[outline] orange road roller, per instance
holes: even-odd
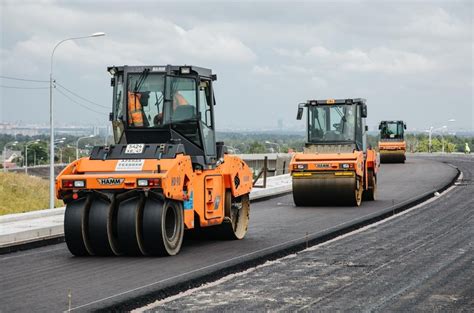
[[[241,239],[246,235],[249,219],[249,196],[252,186],[252,174],[249,167],[240,158],[226,154],[224,143],[215,141],[215,126],[213,84],[216,78],[211,70],[194,66],[136,66],[108,67],[113,88],[113,107],[110,119],[113,127],[115,144],[94,147],[89,156],[77,160],[68,165],[59,175],[56,180],[57,197],[66,203],[64,226],[66,243],[71,253],[76,256],[97,255],[176,255],[181,249],[184,231],[201,228],[214,229],[213,233],[225,239]]]
[[[404,130],[406,129],[406,125],[403,121],[399,120],[400,121],[381,121],[379,125],[380,135],[379,145],[380,159],[381,163],[404,163],[406,159],[406,143],[404,139]]]
[[[307,140],[303,152],[294,154],[289,166],[292,178],[293,198],[296,205],[301,206],[340,205],[360,206],[362,199],[375,200],[376,196],[377,174],[379,166],[378,155],[375,150],[367,146],[367,128],[365,120],[367,116],[367,107],[365,98],[347,99],[309,100],[305,103],[298,104],[297,120],[301,120],[305,107],[307,111]]]

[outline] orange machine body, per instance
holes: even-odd
[[[379,125],[380,134],[379,139],[378,148],[379,146],[380,158],[382,163],[404,163],[406,159],[406,142],[404,138],[404,133],[406,129],[406,125],[404,121],[398,120],[394,120],[390,121],[381,121]]]
[[[340,99],[310,100],[299,104],[298,109],[297,120],[301,119],[306,108],[307,112],[307,140],[303,152],[295,153],[290,161],[289,170],[292,176],[293,194],[293,200],[297,206],[342,205],[352,205],[359,206],[363,198],[367,200],[375,200],[376,188],[376,180],[379,164],[379,157],[376,151],[367,146],[366,127],[367,108],[365,99],[356,98],[354,99]]]
[[[401,153],[405,154],[406,152],[406,144],[405,140],[402,140],[398,141],[379,141],[378,145],[380,153],[389,153],[387,154],[394,153]]]
[[[226,154],[222,163],[212,169],[193,170],[190,156],[180,154],[173,159],[115,160],[92,160],[88,158],[81,158],[68,165],[59,175],[56,180],[57,198],[67,200],[78,198],[81,193],[88,192],[113,191],[118,192],[130,190],[140,190],[157,192],[167,198],[183,202],[184,212],[184,222],[186,229],[194,229],[195,213],[199,218],[200,227],[222,224],[224,217],[224,207],[225,191],[230,190],[233,197],[237,197],[249,193],[252,188],[252,175],[248,166],[239,158]],[[124,162],[133,171],[123,171]],[[148,186],[141,186],[139,181],[148,181]],[[84,186],[76,188],[75,184]],[[77,184],[76,181],[84,182]]]
[[[369,185],[368,178],[368,171],[373,171],[374,174],[377,174],[379,166],[378,155],[376,151],[372,149],[368,149],[366,153],[359,151],[355,151],[351,153],[295,153],[292,158],[289,166],[289,170],[292,176],[301,176],[314,177],[323,176],[336,178],[351,177],[357,177],[363,184],[365,190],[367,190]]]

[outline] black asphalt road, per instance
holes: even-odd
[[[278,249],[290,243],[373,213],[381,211],[393,205],[447,185],[458,172],[449,165],[434,161],[410,157],[405,164],[382,165],[379,177],[379,200],[372,202],[366,202],[359,208],[338,207],[324,208],[299,208],[294,206],[291,195],[252,204],[249,232],[243,241],[196,241],[186,240],[179,256],[163,258],[137,257],[118,257],[104,258],[96,257],[80,258],[72,257],[64,244],[55,245],[11,254],[0,257],[0,312],[25,311],[48,312],[68,309],[68,291],[72,296],[72,308],[79,311],[88,311],[113,305],[137,297],[141,297],[169,286],[221,270],[228,267]]]
[[[342,237],[338,239],[262,265],[187,292],[164,300],[144,308],[155,311],[203,310],[208,311],[256,311],[361,312],[473,312],[474,308],[474,179],[474,157],[458,157],[443,159],[457,165],[464,174],[462,181],[439,198],[387,221]]]

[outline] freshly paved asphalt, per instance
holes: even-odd
[[[447,185],[458,174],[454,168],[446,164],[420,158],[409,158],[406,164],[382,165],[379,177],[378,201],[372,202],[364,202],[360,208],[344,207],[327,207],[307,208],[295,207],[291,195],[284,196],[252,204],[249,232],[243,241],[186,240],[179,255],[165,258],[137,257],[95,257],[79,258],[71,256],[64,243],[6,255],[0,257],[0,312],[24,311],[48,312],[66,310],[68,306],[68,293],[71,292],[72,308],[79,311],[88,311],[107,307],[138,297],[144,297],[161,289],[185,282],[191,279],[215,272],[271,251],[275,251],[292,241],[296,241],[361,217],[381,211],[393,205]]]
[[[462,181],[438,198],[434,198],[427,203],[386,221],[344,236],[338,239],[224,278],[217,281],[147,306],[145,310],[162,311],[202,310],[207,311],[251,311],[358,312],[472,312],[474,305],[474,176],[474,157],[458,156],[454,158],[446,157],[441,159],[456,164],[464,175]]]

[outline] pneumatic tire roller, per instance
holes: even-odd
[[[115,255],[175,255],[180,251],[185,231],[197,229],[212,229],[222,239],[243,239],[247,231],[250,207],[249,196],[252,186],[252,174],[245,162],[235,156],[228,155],[222,142],[216,142],[214,132],[214,99],[212,86],[217,77],[209,70],[197,66],[129,66],[109,68],[114,88],[113,111],[110,116],[114,130],[115,144],[108,146],[95,146],[89,156],[70,163],[56,178],[57,197],[65,202],[66,208],[64,224],[66,244],[72,254],[77,256],[96,255],[102,256]]]

